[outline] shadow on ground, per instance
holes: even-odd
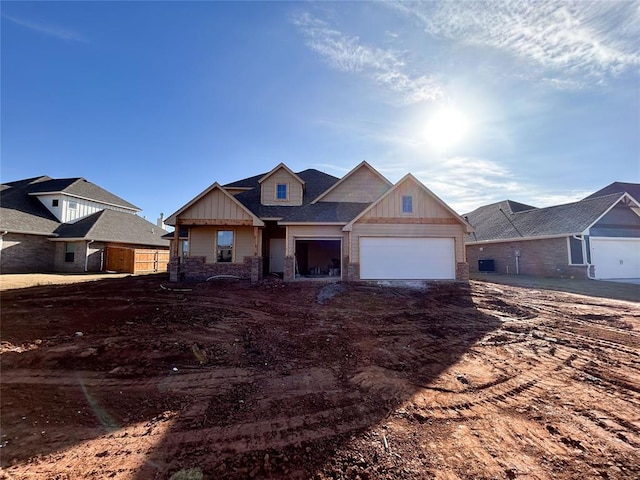
[[[189,284],[163,286],[157,278],[127,278],[108,282],[10,291],[2,295],[3,385],[2,426],[11,441],[3,447],[2,466],[48,455],[91,441],[109,432],[123,456],[137,452],[144,460],[136,467],[117,462],[118,452],[90,452],[104,462],[100,474],[106,476],[131,468],[137,479],[166,478],[183,469],[197,468],[208,478],[331,478],[334,472],[350,472],[366,478],[400,478],[402,460],[393,458],[382,464],[374,448],[353,459],[340,453],[343,446],[384,425],[386,415],[399,409],[420,390],[463,391],[470,383],[452,368],[474,344],[501,326],[500,319],[480,311],[472,300],[468,284],[433,284],[426,290],[353,284],[328,287],[316,284],[284,284],[275,280],[254,287],[241,282]],[[499,306],[512,315],[528,315],[517,306],[504,303]],[[143,424],[144,428],[132,435],[131,428]],[[419,415],[410,421],[425,422]]]

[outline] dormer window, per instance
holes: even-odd
[[[68,208],[73,210],[77,209],[77,202],[75,201],[69,201]]]
[[[276,199],[279,200],[287,200],[287,184],[277,184],[276,191]]]
[[[412,198],[412,196],[403,196],[402,199],[402,213],[406,214],[411,213],[413,213]]]
[[[59,205],[59,200],[57,199],[53,199],[52,202],[52,207],[58,207]]]

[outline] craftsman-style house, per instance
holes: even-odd
[[[314,169],[309,169],[295,173],[282,163],[268,172],[225,185],[215,183],[167,218],[166,223],[175,227],[170,266],[170,280],[202,280],[220,275],[232,275],[257,281],[271,273],[290,281],[306,278],[333,277],[344,280],[404,280],[423,279],[468,280],[468,272],[463,241],[465,234],[472,230],[469,224],[412,175],[408,174],[394,185],[365,161],[340,179]]]

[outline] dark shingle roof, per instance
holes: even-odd
[[[592,194],[585,198],[594,198],[612,194],[617,193],[629,193],[636,201],[640,202],[640,184],[635,183],[613,182],[613,183]]]
[[[319,202],[314,204],[309,204],[292,210],[285,215],[280,223],[312,222],[316,223],[348,223],[371,204],[365,203],[335,202]]]
[[[57,219],[40,201],[33,193],[51,192],[55,191],[73,194],[133,209],[136,207],[101,188],[83,179],[66,179],[56,180],[43,176],[11,182],[2,185],[0,192],[0,230],[21,233],[27,233],[62,238],[81,238],[92,240],[155,246],[169,246],[168,240],[160,238],[167,232],[135,214],[110,210],[102,210],[73,223],[61,224]]]
[[[27,195],[31,187],[39,182],[51,180],[50,177],[36,177],[28,179],[3,184],[0,193],[0,230],[5,231],[46,235],[51,235],[60,223],[55,217],[37,198]]]
[[[224,185],[225,188],[244,187],[251,187],[252,189],[235,195],[235,198],[257,216],[261,218],[279,218],[288,219],[289,217],[296,218],[296,221],[323,222],[341,221],[343,220],[321,220],[321,218],[337,218],[337,211],[333,216],[330,212],[331,207],[307,208],[314,199],[337,182],[339,178],[314,169],[309,169],[296,173],[305,183],[302,206],[269,206],[261,204],[261,191],[259,181],[266,173],[228,184]],[[307,216],[303,218],[303,211]]]
[[[33,194],[49,192],[59,192],[92,200],[99,202],[139,211],[140,209],[134,205],[104,189],[82,178],[53,179],[49,179],[31,184],[28,188],[28,193]]]
[[[102,210],[71,224],[62,224],[56,231],[58,238],[81,239],[144,245],[169,246],[169,241],[162,238],[167,232],[137,215],[113,210]]]
[[[572,203],[544,208],[535,208],[509,201],[505,201],[481,207],[468,214],[464,215],[476,231],[468,235],[467,242],[512,239],[528,237],[577,234],[582,232],[590,226],[602,215],[620,198],[622,194],[614,194],[605,196],[587,199]]]

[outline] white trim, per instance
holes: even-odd
[[[78,195],[69,193],[62,191],[57,192],[53,191],[51,192],[36,192],[28,193],[28,195],[37,197],[41,196],[56,195],[60,195],[75,198],[92,202],[116,207],[134,211],[135,212],[139,212],[142,210],[140,208],[121,205],[100,200],[93,198],[85,197]],[[58,206],[54,208],[59,208]]]
[[[631,196],[628,193],[624,192],[617,200],[613,202],[611,206],[603,213],[591,224],[584,230],[589,232],[591,228],[596,224],[616,206],[623,198],[627,198],[633,202],[636,206],[636,207],[640,208],[640,204]],[[633,208],[630,209],[635,212]]]
[[[528,241],[546,239],[562,238],[574,235],[583,235],[583,232],[577,232],[575,233],[567,233],[552,235],[540,236],[520,237],[516,237],[505,239],[497,239],[478,241],[464,241],[465,245],[483,245],[497,243],[501,243],[521,241]]]

